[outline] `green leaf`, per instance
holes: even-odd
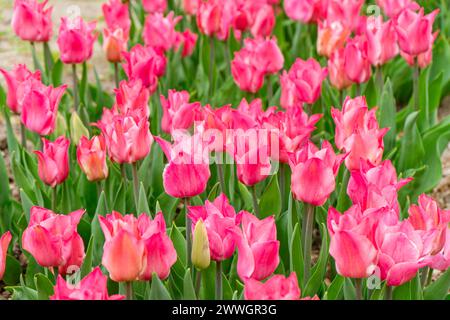
[[[52,72],[52,80],[53,86],[55,86],[56,87],[61,85],[63,80],[63,75],[64,65],[61,60],[58,60],[53,67]]]
[[[187,264],[186,243],[186,241],[184,237],[175,224],[173,224],[171,230],[170,235],[170,239],[172,240],[174,247],[177,252],[177,258],[178,256],[177,262],[181,263],[184,269]]]
[[[297,223],[294,228],[294,229],[289,249],[290,257],[290,270],[296,272],[298,282],[300,287],[302,287],[303,274],[304,270],[304,265],[302,249],[301,242],[301,238],[299,224]]]
[[[96,211],[91,223],[91,228],[92,236],[94,241],[93,256],[94,265],[100,264],[102,258],[103,252],[103,245],[105,240],[103,232],[101,228],[99,220],[99,216],[104,216],[107,212],[107,207],[104,190],[102,191],[99,198]]]
[[[12,300],[38,300],[38,292],[35,290],[26,286],[14,286],[10,287],[6,287],[5,289],[11,292],[12,292]]]
[[[38,300],[48,300],[50,296],[54,293],[53,285],[49,279],[44,275],[39,273],[34,276],[35,285],[37,290],[38,296]]]
[[[4,207],[10,200],[10,196],[9,179],[3,155],[1,153],[0,156],[0,191],[1,189],[0,196],[0,207]]]
[[[20,189],[20,196],[23,210],[25,215],[28,222],[30,221],[30,213],[31,207],[35,206],[34,205],[32,201],[28,196],[23,189]]]
[[[93,259],[93,254],[95,243],[94,237],[95,236],[91,235],[88,245],[83,263],[80,270],[81,274],[81,278],[83,278],[87,275],[92,271]]]
[[[195,300],[197,299],[194,286],[193,283],[191,274],[190,269],[187,269],[184,277],[183,284],[183,299],[186,300]]]
[[[153,273],[152,277],[150,295],[150,299],[153,300],[172,300],[170,295],[167,289],[155,273]]]
[[[415,300],[422,299],[422,291],[420,283],[419,275],[417,272],[417,275],[411,280],[405,283],[400,286],[394,288],[393,293],[393,299],[396,300]]]
[[[424,292],[424,296],[425,300],[442,300],[446,298],[450,289],[450,269],[447,269],[440,277],[426,288]]]
[[[253,207],[252,200],[252,196],[246,187],[242,183],[238,182],[238,186],[239,192],[244,202],[243,210],[248,210]]]
[[[6,285],[15,285],[19,282],[20,276],[22,272],[22,268],[20,262],[10,255],[6,255],[6,266],[4,275],[2,280],[4,281]]]
[[[356,290],[350,278],[345,278],[344,283],[344,291],[343,289],[344,295],[344,299],[347,300],[355,300],[356,298]]]
[[[339,275],[336,275],[336,276],[328,288],[327,292],[326,290],[326,295],[328,300],[335,300],[340,299],[343,293],[342,291],[345,279],[345,278]]]
[[[215,200],[220,194],[221,192],[220,186],[220,182],[217,182],[211,189],[211,190],[208,195],[208,200],[211,201]]]
[[[270,181],[266,187],[260,199],[259,206],[260,207],[261,219],[272,215],[278,216],[281,211],[281,196],[280,189],[278,183],[277,175],[273,175]]]
[[[146,195],[144,186],[142,182],[140,184],[139,195],[137,212],[138,214],[145,213],[149,215],[151,215],[150,209],[148,204],[147,197]]]
[[[385,128],[391,128],[388,132],[384,137],[385,150],[385,154],[386,154],[395,147],[396,131],[396,122],[395,118],[396,112],[396,103],[392,88],[390,79],[388,79],[384,86],[377,118],[379,119],[380,127]]]
[[[401,141],[401,145],[399,154],[398,165],[399,172],[403,172],[409,169],[420,167],[423,158],[425,154],[423,142],[421,136],[417,127],[416,121],[418,116],[418,112],[412,112],[406,119],[404,131],[404,135]]]

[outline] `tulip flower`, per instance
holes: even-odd
[[[177,41],[178,33],[175,29],[176,25],[183,18],[180,16],[174,17],[174,12],[170,12],[166,17],[161,13],[155,13],[148,15],[145,21],[143,33],[143,37],[145,45],[149,46],[161,51],[165,52],[175,47]]]
[[[350,29],[340,22],[338,21],[331,23],[326,20],[324,21],[319,21],[318,25],[318,29],[317,50],[318,54],[329,58],[336,50],[343,48],[345,43],[347,39],[350,34]]]
[[[96,26],[96,22],[86,23],[81,17],[77,17],[71,20],[66,17],[62,17],[57,43],[61,54],[60,58],[63,63],[68,64],[80,64],[90,59],[93,53],[93,47],[97,37],[94,31]]]
[[[183,9],[187,15],[196,15],[198,10],[198,8],[200,5],[200,0],[182,0]]]
[[[279,263],[279,251],[280,243],[277,239],[277,232],[274,217],[272,216],[260,220],[253,215],[247,212],[242,212],[242,236],[238,238],[238,255],[237,272],[241,280],[246,281],[247,279],[262,280],[270,276],[275,270]]]
[[[399,49],[397,43],[397,37],[393,20],[386,21],[385,23],[380,15],[376,18],[368,19],[365,33],[367,40],[367,52],[369,61],[373,66],[378,67],[384,64],[394,58],[399,53]]]
[[[377,5],[378,4],[388,17],[392,18],[396,18],[404,9],[411,9],[415,11],[417,11],[420,7],[415,1],[411,0],[376,0]]]
[[[193,125],[195,120],[200,120],[202,116],[201,104],[199,102],[189,103],[189,93],[186,91],[169,90],[167,99],[162,94],[160,97],[161,104],[163,112],[163,116],[161,122],[161,129],[167,133],[172,133],[173,130],[188,129]]]
[[[348,78],[352,81],[358,84],[365,83],[370,79],[371,73],[371,66],[368,55],[368,43],[366,38],[362,36],[358,36],[354,38],[349,40],[344,50],[344,69]]]
[[[252,60],[255,66],[257,66],[265,72],[263,73],[274,74],[280,71],[283,67],[284,63],[284,58],[282,53],[277,43],[277,39],[274,37],[270,38],[259,38],[253,39],[249,38],[245,39],[244,44],[244,48],[253,54]]]
[[[327,13],[328,0],[307,0],[303,1],[293,0],[284,0],[284,7],[286,14],[290,19],[300,21],[303,23],[314,23],[325,18]]]
[[[439,31],[436,31],[430,39],[430,44],[429,48],[426,52],[418,54],[417,57],[417,61],[415,59],[415,57],[407,54],[408,53],[402,52],[401,51],[401,55],[409,65],[413,67],[415,64],[417,62],[418,67],[422,69],[424,69],[431,64],[433,56],[433,45],[439,34]]]
[[[341,91],[350,87],[353,83],[348,77],[345,70],[345,52],[343,48],[337,50],[332,53],[328,62],[329,79],[332,85],[336,88]]]
[[[445,244],[442,250],[436,254],[431,257],[431,261],[430,266],[433,270],[434,269],[442,271],[446,271],[450,266],[450,231],[448,227],[445,233],[446,237]]]
[[[58,267],[60,275],[64,275],[74,267],[80,267],[84,259],[84,249],[83,240],[77,232],[77,226],[85,210],[81,209],[73,212],[67,215],[57,214],[50,210],[44,208],[33,206],[30,211],[30,219],[28,227],[24,231],[22,237],[22,247],[32,255],[39,265],[49,268]]]
[[[44,1],[40,3],[36,0],[15,0],[14,5],[12,21],[12,27],[16,35],[23,40],[33,42],[49,42],[52,35],[52,23],[51,19],[53,7],[51,6],[46,8],[48,1]]]
[[[210,37],[211,37],[218,33],[221,29],[222,10],[222,6],[218,4],[216,0],[210,0],[206,1],[199,1],[199,5],[197,9],[197,24],[200,32]]]
[[[0,238],[0,281],[3,277],[5,272],[6,264],[6,258],[9,244],[12,238],[10,231],[5,232]]]
[[[358,27],[360,13],[363,5],[364,5],[364,0],[329,0],[327,4],[327,20],[331,23],[338,21],[347,26],[350,30],[354,30]]]
[[[23,83],[27,82],[28,79],[32,78],[39,82],[41,79],[41,74],[39,70],[33,73],[23,64],[18,64],[10,71],[0,68],[0,72],[4,76],[7,88],[7,100],[6,102],[11,111],[17,114],[21,114],[21,100],[23,99],[22,95],[24,90],[21,88]]]
[[[148,13],[163,13],[167,8],[167,0],[143,0],[142,3],[143,6],[145,11]]]
[[[298,57],[288,72],[284,71],[283,75],[280,78],[282,91],[281,92],[280,103],[282,107],[287,109],[290,107],[304,103],[312,104],[317,101],[321,93],[322,83],[327,75],[327,68],[322,68],[318,62],[312,58],[305,61],[299,58]]]
[[[255,61],[252,59],[253,55],[247,50],[244,49],[235,53],[235,56],[231,63],[231,70],[234,81],[238,85],[241,90],[249,92],[254,93],[258,92],[264,84],[264,72],[259,66],[255,65]]]
[[[35,77],[30,77],[29,79],[22,83],[18,90],[18,93],[20,97],[19,103],[21,111],[21,121],[25,126],[29,130],[37,133],[42,136],[49,135],[55,130],[55,126],[59,104],[67,86],[65,85],[55,88],[51,86],[46,86],[39,81]]]
[[[249,279],[245,281],[244,294],[245,300],[299,300],[301,295],[301,291],[300,290],[295,272],[292,272],[288,278],[282,275],[275,275],[268,280],[264,283],[258,281],[253,279]]]
[[[192,221],[194,228],[201,220],[207,231],[209,244],[211,259],[215,261],[222,261],[231,257],[235,250],[237,242],[236,231],[241,221],[241,214],[236,215],[234,208],[230,204],[226,196],[223,193],[212,202],[207,200],[204,206],[194,206],[188,207],[189,212],[188,216]]]
[[[132,48],[129,52],[123,53],[125,61],[123,64],[123,68],[130,81],[131,80],[140,79],[143,85],[150,90],[150,94],[154,93],[157,90],[158,78],[164,75],[166,67],[166,59],[163,54],[150,47],[145,47],[139,44]]]
[[[175,45],[176,49],[176,50],[180,50],[180,46],[182,51],[181,53],[182,57],[187,57],[192,55],[195,49],[195,48],[197,41],[198,35],[190,30],[188,29],[183,32],[178,34]]]
[[[104,137],[101,135],[99,136],[95,136],[90,140],[84,136],[80,138],[80,142],[77,148],[77,160],[79,165],[81,169],[86,175],[89,181],[99,181],[107,178],[108,174],[108,168],[106,160],[106,146]]]
[[[66,137],[62,136],[52,142],[42,137],[43,151],[34,151],[38,159],[38,172],[39,176],[44,183],[54,188],[55,186],[64,182],[68,176],[69,172],[69,161],[68,150],[70,142]]]
[[[123,29],[117,29],[113,31],[109,29],[104,29],[103,34],[104,41],[103,44],[103,49],[105,52],[107,60],[112,63],[118,63],[122,61],[122,53],[126,51],[128,39],[126,37],[123,32]]]
[[[102,9],[106,24],[108,29],[113,32],[117,30],[117,29],[121,29],[123,33],[123,37],[127,39],[129,36],[131,25],[131,23],[129,11],[129,7],[128,3],[124,3],[120,0],[109,0],[109,2],[102,5]]]
[[[132,115],[136,116],[140,118],[149,118],[149,109],[148,105],[149,101],[149,92],[143,85],[140,79],[136,79],[131,81],[124,81],[120,82],[119,87],[114,89],[116,100],[113,108],[116,113],[124,115]]]
[[[107,278],[102,272],[100,268],[96,267],[77,284],[73,284],[67,283],[61,275],[58,276],[54,290],[54,294],[49,298],[52,300],[121,300],[125,298],[123,295],[115,295],[109,296],[107,286]]]
[[[202,270],[208,268],[210,264],[210,250],[208,237],[206,228],[201,218],[195,225],[193,235],[193,240],[191,256],[192,263],[197,269]]]
[[[274,10],[272,6],[267,4],[259,6],[258,10],[255,11],[250,31],[253,37],[268,37],[270,36],[275,25],[275,15]]]

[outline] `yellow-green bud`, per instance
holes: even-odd
[[[87,128],[84,125],[82,121],[76,112],[73,112],[71,116],[70,122],[71,130],[71,137],[72,141],[76,146],[83,135],[88,138],[89,138],[89,132]]]
[[[56,137],[63,136],[64,136],[67,134],[67,130],[68,130],[66,121],[63,115],[59,112],[57,114],[55,130],[54,133]]]
[[[191,256],[192,262],[194,266],[201,270],[207,268],[210,264],[210,253],[209,242],[206,228],[201,218],[196,224],[194,231],[193,237],[192,252]]]

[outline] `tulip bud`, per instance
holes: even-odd
[[[56,123],[55,130],[54,132],[55,136],[65,136],[68,130],[67,123],[65,118],[62,114],[58,112],[56,119]]]
[[[82,136],[88,137],[89,139],[89,132],[87,128],[84,125],[82,121],[76,112],[73,112],[71,116],[70,122],[71,132],[70,132],[73,143],[77,145],[79,142]]]
[[[205,226],[202,219],[200,219],[195,226],[193,237],[193,241],[192,252],[191,257],[193,265],[199,269],[206,269],[210,264],[210,253],[209,244],[206,227]]]

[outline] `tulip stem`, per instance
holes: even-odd
[[[74,109],[76,113],[78,110],[79,105],[78,86],[78,80],[77,75],[76,64],[72,64],[72,68],[73,84],[73,91],[74,105]]]
[[[209,93],[209,98],[210,100],[213,96],[214,92],[213,76],[214,76],[213,72],[215,64],[215,47],[214,38],[212,35],[210,38],[210,59],[209,64],[210,62],[209,69],[209,84],[210,88]]]
[[[356,300],[362,300],[362,279],[357,278],[356,280],[355,278],[355,286],[356,296]]]
[[[272,83],[270,75],[268,75],[266,79],[267,83],[267,104],[269,108],[273,95],[273,90]]]
[[[56,186],[52,188],[52,210],[55,212],[57,212],[57,186]]]
[[[195,287],[195,291],[197,298],[198,300],[199,298],[199,296],[201,284],[201,270],[197,270],[196,272]]]
[[[419,93],[419,74],[420,72],[419,67],[417,63],[415,63],[413,69],[413,87],[414,93],[413,91],[414,97],[414,110],[417,111],[419,110],[419,105],[420,103],[419,98],[420,100]]]
[[[184,198],[185,215],[186,225],[186,250],[188,267],[191,267],[192,261],[191,257],[192,247],[192,242],[191,238],[192,234],[192,222],[188,216],[188,214],[189,198]]]
[[[304,268],[303,283],[306,284],[309,279],[310,274],[311,262],[312,235],[313,231],[314,219],[314,206],[310,204],[305,203],[305,206],[303,211],[304,217],[303,215],[302,228],[303,242],[304,264]]]
[[[386,300],[392,300],[393,298],[393,287],[391,286],[386,286],[385,299]]]
[[[34,69],[37,70],[35,71],[40,70],[39,65],[39,63],[36,55],[36,51],[35,44],[34,42],[30,42],[32,54],[33,59]]]
[[[360,83],[356,83],[356,97],[362,96],[361,95],[362,91],[361,89],[361,85]]]
[[[383,74],[381,66],[377,66],[376,69],[376,81],[379,91],[380,98],[383,90],[384,84]]]
[[[26,148],[26,129],[23,123],[21,121],[20,125],[21,133],[21,143],[25,150]]]
[[[282,207],[282,210],[284,210],[285,206],[284,207],[285,193],[285,183],[286,185],[285,178],[285,168],[284,164],[280,162],[279,165],[279,171],[280,187],[280,191]]]
[[[126,295],[126,300],[133,300],[133,293],[132,282],[127,282],[125,283]]]
[[[254,185],[250,187],[252,192],[251,191],[255,216],[258,218],[260,218],[260,213],[257,196],[256,185]]]
[[[219,180],[220,185],[222,193],[226,194],[226,188],[224,176],[223,165],[222,163],[217,163],[217,168]]]
[[[115,62],[114,65],[114,72],[115,84],[116,88],[119,88],[119,66],[117,62]]]
[[[337,210],[343,211],[346,208],[344,208],[346,196],[347,187],[349,180],[350,176],[350,172],[347,170],[345,170],[343,174],[341,185],[336,206]]]
[[[222,263],[221,261],[217,261],[216,264],[216,289],[215,296],[216,300],[221,300],[223,299],[222,282]]]
[[[138,173],[137,162],[136,162],[132,164],[133,186],[136,210],[138,210],[139,198],[139,180]]]

